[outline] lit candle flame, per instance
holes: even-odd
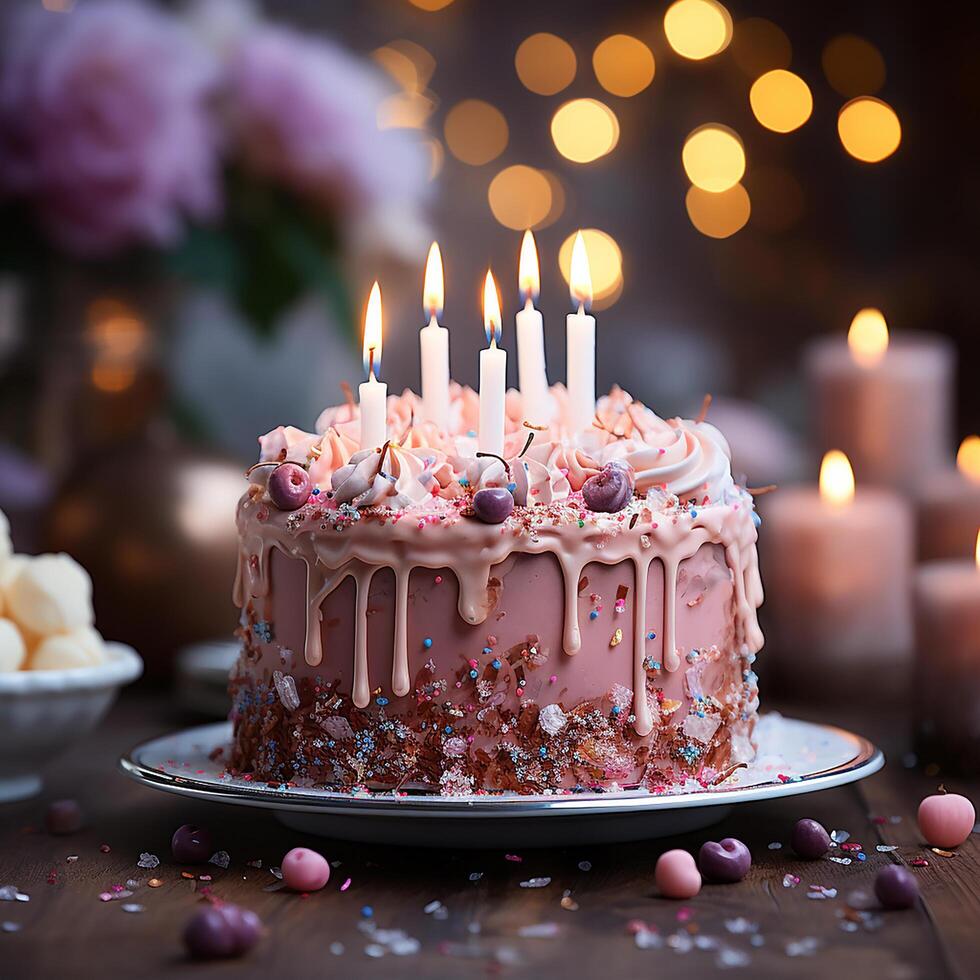
[[[831,450],[823,457],[819,477],[819,488],[821,500],[834,506],[843,506],[849,504],[855,495],[855,482],[852,467],[846,455],[838,450]]]
[[[866,308],[861,310],[854,316],[848,332],[848,344],[855,361],[863,367],[871,367],[878,363],[886,352],[889,342],[889,334],[887,324],[881,311],[873,308]]]
[[[438,243],[434,241],[430,247],[425,268],[423,294],[423,308],[426,315],[431,319],[438,319],[443,310],[444,302],[444,274],[441,253]]]
[[[972,482],[980,483],[980,435],[970,435],[963,440],[957,452],[956,465],[960,472]]]
[[[591,305],[593,297],[593,289],[589,262],[584,237],[578,230],[573,246],[570,267],[570,292],[573,304],[586,308]]]
[[[363,355],[365,374],[375,380],[380,368],[382,349],[382,312],[381,295],[379,283],[375,281],[371,289],[364,320]]]
[[[522,241],[519,263],[519,289],[524,302],[536,300],[540,289],[540,279],[539,264],[535,241],[531,231],[526,229]]]
[[[485,281],[483,306],[484,310],[484,323],[487,340],[491,346],[496,346],[501,337],[501,313],[497,290],[491,270],[488,270]]]

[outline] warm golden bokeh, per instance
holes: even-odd
[[[518,47],[515,57],[515,66],[517,74],[524,86],[534,93],[542,95],[553,95],[563,90],[573,81],[577,68],[577,60],[573,49],[565,40],[551,33],[542,32],[527,37]]]
[[[980,484],[980,435],[975,434],[966,437],[961,443],[957,453],[956,462],[958,470],[972,482]]]
[[[851,502],[855,493],[855,483],[853,471],[848,458],[844,453],[838,450],[831,450],[824,455],[819,474],[819,490],[821,498],[824,502],[833,506],[844,506]]]
[[[404,39],[397,39],[373,51],[371,57],[403,90],[411,92],[421,92],[426,88],[434,72],[436,63],[434,57],[424,48],[415,42]]]
[[[488,202],[495,219],[503,226],[515,230],[540,227],[552,211],[552,195],[551,184],[545,175],[533,167],[522,165],[513,165],[502,170],[492,179],[488,191]]]
[[[827,43],[823,51],[821,60],[824,73],[830,85],[842,95],[849,98],[861,95],[873,95],[883,87],[886,76],[885,61],[878,48],[864,38],[851,34],[842,34]]]
[[[739,69],[753,79],[771,70],[790,67],[792,55],[792,48],[788,38],[781,28],[772,22],[763,18],[754,17],[741,20],[736,24],[731,45],[732,57]]]
[[[895,152],[901,142],[901,124],[895,111],[886,103],[879,99],[871,97],[861,97],[852,100],[841,109],[838,120],[838,132],[843,146],[850,155],[863,162],[875,163],[885,159]]]
[[[609,153],[617,145],[620,133],[618,119],[610,108],[598,100],[587,98],[582,98],[566,102],[554,114],[551,124],[551,133],[555,146],[564,157],[576,163],[589,163]]]
[[[702,126],[692,132],[685,141],[682,153],[682,163],[691,183],[704,190],[717,193],[729,189],[740,181],[745,171],[745,155],[741,140],[733,130],[720,124],[711,123]]]
[[[446,143],[451,153],[462,162],[475,166],[483,165],[498,157],[508,145],[509,133],[507,122],[500,111],[485,101],[470,99],[457,103],[447,114],[444,125],[444,132]]]
[[[398,128],[423,129],[437,106],[435,100],[423,92],[404,91],[395,93],[382,100],[377,109],[377,126],[382,130]]]
[[[601,86],[610,93],[622,97],[629,97],[637,94],[649,86],[655,76],[655,59],[649,47],[637,38],[623,34],[616,34],[605,39],[596,47],[592,59],[595,75]]]
[[[622,253],[618,243],[607,233],[595,228],[580,229],[587,255],[592,288],[592,308],[596,310],[606,309],[616,301],[621,293],[623,282]],[[577,232],[568,236],[561,245],[558,258],[559,268],[566,283],[570,284],[573,247]]]
[[[748,193],[740,183],[723,192],[717,193],[705,191],[695,186],[689,188],[685,201],[687,212],[692,223],[697,230],[706,236],[718,239],[728,238],[746,225],[751,213],[751,203]]]
[[[775,132],[788,133],[802,126],[811,115],[813,107],[812,95],[805,81],[797,75],[784,69],[775,69],[759,77],[750,89],[749,98],[753,113],[761,125]]]
[[[847,342],[854,360],[863,367],[872,367],[880,361],[887,351],[889,340],[889,333],[885,318],[880,310],[873,308],[863,308],[855,315],[848,331]]]
[[[412,5],[422,10],[429,12],[433,12],[438,11],[450,5],[454,0],[408,0]]]
[[[725,7],[715,0],[676,0],[667,10],[664,17],[664,29],[668,42],[673,50],[684,57],[694,60],[701,60],[719,53],[725,49],[732,39],[733,31],[731,16]]]

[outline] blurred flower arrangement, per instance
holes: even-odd
[[[339,263],[345,242],[358,222],[373,223],[382,209],[412,214],[424,199],[429,165],[425,149],[406,131],[377,129],[376,110],[387,91],[374,69],[328,41],[269,23],[242,0],[202,0],[173,12],[139,0],[89,0],[67,15],[48,13],[35,4],[19,7],[5,24],[0,42],[0,267],[31,275],[53,257],[88,266],[136,262],[223,290],[255,327],[267,332],[289,305],[314,289],[332,301],[342,323],[351,321]]]

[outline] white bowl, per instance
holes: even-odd
[[[59,670],[20,671],[0,673],[0,803],[27,798],[40,792],[42,785],[39,769],[96,727],[114,700],[120,687],[137,679],[143,671],[143,662],[133,649],[120,643],[110,642],[106,644],[108,660],[99,666]]]

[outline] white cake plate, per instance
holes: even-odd
[[[561,795],[444,797],[433,795],[356,794],[302,787],[275,787],[226,774],[221,763],[210,759],[215,750],[230,743],[230,723],[204,725],[145,742],[120,759],[121,769],[143,785],[190,798],[270,809],[285,825],[305,832],[354,841],[440,847],[500,847],[502,842],[526,847],[618,842],[659,837],[701,829],[724,819],[735,805],[815,792],[855,782],[878,771],[885,762],[882,752],[866,739],[843,730],[769,714],[758,725],[759,750],[755,762],[716,788],[658,796],[642,790]]]

